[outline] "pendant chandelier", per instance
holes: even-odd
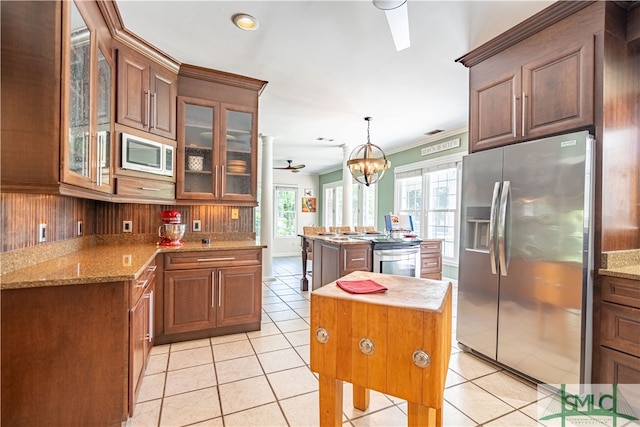
[[[354,149],[351,154],[347,164],[354,179],[358,182],[368,186],[381,180],[390,166],[390,162],[386,157],[384,153],[380,147],[370,142],[370,125],[371,117],[364,117],[367,122],[367,143],[359,146]]]

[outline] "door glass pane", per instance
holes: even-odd
[[[226,165],[224,181],[225,187],[225,194],[251,194],[252,152],[251,146],[253,114],[245,112],[227,110],[226,115],[226,121],[227,125],[226,134]]]
[[[90,138],[89,134],[90,116],[90,66],[91,62],[90,33],[85,22],[74,3],[70,1],[71,5],[70,22],[70,41],[69,82],[69,111],[68,170],[89,178],[89,148]]]
[[[99,181],[102,185],[108,185],[110,182],[111,152],[111,105],[112,71],[111,66],[99,48],[98,51],[97,109],[98,171],[100,176]]]
[[[184,185],[185,192],[204,193],[214,193],[214,182],[213,173],[215,173],[213,166],[215,162],[213,149],[214,145],[214,108],[210,107],[190,104],[185,104],[185,145],[184,168],[185,172]]]
[[[297,188],[293,187],[276,187],[275,192],[276,224],[275,237],[295,237],[297,228],[296,206],[297,194]]]

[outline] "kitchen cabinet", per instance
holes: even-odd
[[[1,290],[1,335],[2,393],[1,424],[9,426],[121,426],[127,419],[128,405],[129,317],[129,281],[113,282]]]
[[[112,192],[112,182],[113,98],[114,66],[108,47],[101,40],[94,25],[85,19],[74,2],[67,2],[68,12],[66,21],[63,57],[64,77],[63,114],[61,180],[66,183],[97,191],[108,193]]]
[[[164,259],[163,332],[162,342],[171,342],[176,340],[217,335],[227,333],[259,329],[261,317],[261,289],[262,284],[261,249],[243,249],[244,250],[183,252],[166,254]]]
[[[334,242],[321,239],[314,239],[312,243],[314,256],[312,267],[312,288],[315,290],[345,275],[355,271],[372,271],[372,251],[370,243]]]
[[[178,125],[177,178],[176,199],[199,203],[214,203],[253,206],[257,205],[257,130],[258,110],[257,105],[258,93],[267,82],[187,65],[180,67],[178,86]]]
[[[130,283],[131,303],[129,326],[129,414],[132,417],[152,346],[154,342],[154,312],[153,314],[156,264],[152,262],[140,278]]]
[[[165,69],[142,56],[129,51],[121,47],[118,51],[118,77],[117,96],[118,100],[117,119],[118,123],[175,140],[176,136],[176,113],[177,75],[171,71]]]
[[[421,251],[421,256],[420,277],[422,278],[429,279],[442,280],[442,240],[423,240],[420,245]]]
[[[585,11],[561,19],[560,12],[550,8],[545,27],[532,30],[512,31],[466,55],[457,60],[470,68],[469,77],[469,145],[472,152],[585,128],[595,124],[596,44],[595,34],[598,26]],[[585,5],[573,5],[566,8],[579,8]]]
[[[179,96],[178,107],[180,122],[179,127],[177,172],[179,177],[177,198],[184,199],[222,200],[231,201],[256,201],[257,165],[257,145],[254,137],[257,126],[257,110],[250,108]]]
[[[521,51],[517,45],[496,56],[496,60],[512,65],[517,59],[528,60],[521,65],[508,70],[494,69],[470,70],[470,139],[471,151],[477,151],[581,128],[593,124],[594,116],[593,98],[594,68],[594,42],[592,36],[559,49],[557,44],[538,49],[533,58],[528,48]],[[512,56],[503,60],[502,56]]]
[[[637,384],[640,380],[640,281],[610,276],[602,276],[600,324],[601,331],[600,342],[600,382],[611,384]]]

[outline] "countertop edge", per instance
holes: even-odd
[[[240,240],[236,241],[215,241],[209,244],[187,242],[181,247],[172,247],[143,243],[126,245],[110,244],[99,245],[81,248],[74,252],[62,255],[43,262],[35,262],[27,267],[0,275],[0,290],[25,289],[61,286],[98,284],[136,280],[145,270],[157,255],[162,253],[210,251],[262,249],[268,247],[252,240]],[[100,262],[100,255],[91,255],[91,249],[99,248],[103,251],[113,247],[114,252],[113,257],[122,257],[122,249],[138,250],[139,261],[137,257],[131,257],[130,263],[136,263],[127,266],[129,271],[125,273],[119,272],[112,274],[79,274],[82,266],[78,265],[78,273],[74,276],[46,279],[46,272],[43,279],[34,277],[35,272],[39,266],[46,270],[46,264],[54,264],[59,263],[64,264],[67,257],[73,256],[77,257],[86,252],[87,262]]]

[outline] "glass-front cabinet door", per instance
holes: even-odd
[[[62,182],[109,193],[112,191],[111,181],[113,89],[113,63],[108,54],[108,50],[100,46],[95,31],[91,30],[74,1],[68,3],[68,12],[66,21],[67,35],[64,62],[65,71],[63,75],[66,80],[64,100],[65,104],[64,111],[63,145]]]
[[[220,182],[220,175],[221,167],[216,150],[216,137],[219,132],[219,121],[217,117],[220,103],[185,97],[178,97],[178,116],[180,120],[178,139],[179,146],[178,153],[178,166],[177,197],[189,199],[206,199],[219,198],[221,193]]]
[[[252,201],[256,199],[256,180],[254,176],[256,172],[257,160],[256,138],[257,116],[255,109],[222,104],[221,109],[223,122],[220,149],[224,163],[222,167],[222,198],[228,200],[243,200]]]

